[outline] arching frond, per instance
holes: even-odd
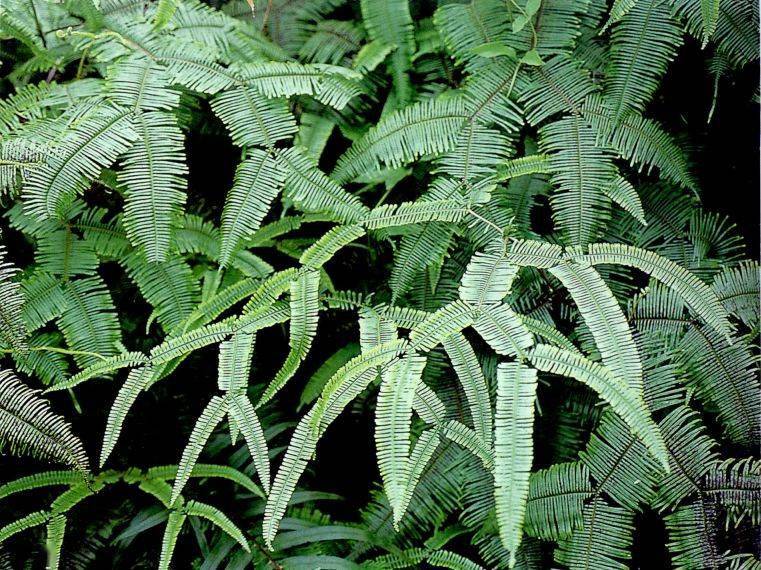
[[[65,516],[59,514],[51,518],[47,524],[46,548],[47,552],[47,568],[51,570],[58,570],[60,562],[65,530],[67,521]]]
[[[26,339],[28,334],[27,323],[24,317],[24,307],[25,299],[21,290],[21,284],[13,279],[19,270],[5,259],[6,253],[5,247],[0,246],[0,344],[11,347],[15,350],[24,351],[26,346]]]
[[[262,426],[247,395],[241,394],[231,398],[229,402],[229,413],[234,420],[245,440],[257,471],[259,478],[266,493],[269,493],[270,485],[270,471],[267,442],[265,438]]]
[[[162,539],[161,552],[159,563],[160,570],[169,570],[171,559],[180,533],[183,525],[187,517],[187,513],[180,511],[171,511],[168,516],[167,522]]]
[[[211,104],[213,110],[230,132],[233,142],[239,146],[262,146],[272,149],[277,141],[290,139],[297,129],[293,115],[289,111],[286,101],[281,99],[267,99],[253,87],[239,86],[216,95]]]
[[[195,500],[190,500],[182,510],[189,516],[196,516],[208,520],[235,540],[246,552],[250,551],[248,542],[239,528],[221,511],[215,507]]]

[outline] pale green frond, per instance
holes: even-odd
[[[169,513],[166,525],[162,539],[161,552],[158,566],[160,570],[169,570],[172,556],[181,530],[187,516],[186,512],[173,510]]]
[[[165,112],[153,111],[134,115],[133,125],[140,138],[124,155],[121,162],[122,168],[118,175],[118,180],[126,189],[123,224],[131,243],[143,248],[149,261],[156,262],[166,260],[173,234],[173,226],[185,203],[185,196],[187,168],[185,164],[184,135],[177,126],[175,117]]]
[[[46,530],[47,534],[46,539],[47,561],[46,570],[58,570],[60,562],[63,543],[67,519],[64,515],[59,514],[51,517],[47,524]]]
[[[639,195],[633,185],[627,180],[620,175],[614,177],[610,183],[602,188],[602,190],[610,200],[617,204],[637,219],[642,225],[647,225],[645,215]]]
[[[290,112],[286,101],[281,99],[267,99],[253,87],[239,86],[225,91],[214,97],[211,103],[212,109],[228,129],[235,144],[242,147],[247,146],[262,146],[272,149],[277,141],[290,139],[297,130],[295,119]]]
[[[24,184],[32,171],[43,167],[45,163],[44,158],[45,146],[27,142],[21,139],[3,141],[0,145],[0,196],[12,196],[16,194],[20,186]],[[2,116],[0,115],[0,128],[2,125]],[[4,110],[0,108],[0,113]]]
[[[215,94],[236,84],[240,81],[226,69],[216,62],[215,58],[200,50],[188,50],[188,45],[183,42],[168,44],[159,57],[159,61],[165,66],[173,84],[180,85],[192,91],[209,94]]]
[[[485,444],[487,448],[491,447],[493,426],[492,409],[489,393],[489,388],[479,361],[469,341],[461,334],[457,333],[444,340],[443,345],[450,359],[455,370],[466,397],[476,436]]]
[[[433,99],[405,107],[383,118],[362,137],[353,144],[349,150],[340,157],[331,176],[340,183],[352,181],[365,172],[378,170],[385,166],[394,168],[413,161],[425,155],[441,154],[453,148],[466,117],[464,106],[461,100],[456,97],[446,99]]]
[[[16,455],[25,455],[43,460],[63,463],[76,468],[85,474],[89,469],[87,456],[81,441],[73,433],[69,424],[60,416],[52,412],[47,401],[41,398],[38,392],[27,387],[9,370],[0,370],[0,448]]]
[[[529,482],[529,491],[526,505],[525,530],[527,535],[554,541],[567,538],[582,527],[582,516],[584,501],[593,496],[588,469],[581,462],[567,462],[553,465],[548,468],[537,471],[531,474]]]
[[[235,540],[246,552],[250,551],[249,545],[244,535],[238,527],[221,511],[215,507],[195,500],[191,500],[184,506],[183,511],[189,516],[195,516],[206,519],[216,526]]]
[[[131,370],[126,380],[120,389],[110,409],[103,437],[103,444],[101,450],[99,464],[102,467],[115,447],[127,415],[140,392],[146,389],[154,379],[157,372],[149,365]]]
[[[527,501],[529,492],[529,479],[533,458],[533,431],[537,378],[536,371],[525,367],[517,363],[500,363],[497,369],[497,392],[495,418],[494,451],[494,494],[497,522],[500,537],[504,546],[510,553],[510,565],[515,566],[517,550],[521,542]]]
[[[514,239],[510,243],[506,256],[509,262],[519,266],[530,266],[540,268],[551,268],[559,264],[563,259],[563,248],[558,245],[546,242],[531,240]]]
[[[403,491],[404,465],[408,458],[410,447],[410,433],[413,401],[417,386],[420,382],[423,369],[426,363],[425,356],[406,356],[396,361],[384,371],[376,407],[375,420],[375,438],[378,464],[385,492],[397,518]]]
[[[63,226],[49,227],[47,232],[39,237],[36,259],[43,271],[59,276],[63,282],[75,276],[90,276],[95,275],[99,262],[97,254],[92,243],[77,236],[67,224]]]
[[[636,3],[639,0],[614,0],[612,7],[611,7],[608,15],[608,19],[603,29],[606,29],[618,21],[626,15]]]
[[[413,349],[419,351],[428,351],[454,334],[471,325],[474,321],[473,308],[458,300],[448,304],[427,316],[425,320],[413,327],[410,334],[410,342]]]
[[[132,124],[131,113],[108,105],[100,105],[96,112],[89,113],[84,120],[78,121],[74,127],[68,131],[52,153],[48,155],[45,166],[30,172],[23,195],[26,211],[38,218],[48,218],[61,216],[71,204],[77,195],[82,193],[99,174],[102,168],[108,167],[139,138]]]
[[[350,54],[359,50],[364,38],[364,31],[352,21],[326,19],[318,21],[313,27],[309,36],[299,49],[299,55],[303,60],[336,65],[342,63]],[[355,69],[360,70],[355,65]]]
[[[672,18],[668,0],[638,0],[624,16],[614,25],[611,37],[611,47],[605,87],[605,93],[611,99],[613,121],[617,122],[629,110],[642,111],[653,95],[682,41],[682,31]]]
[[[394,256],[394,262],[389,279],[389,285],[394,294],[394,299],[398,298],[410,290],[426,269],[441,263],[451,247],[455,230],[452,224],[437,222],[431,222],[414,226],[408,234],[403,236]],[[455,211],[463,211],[459,205],[455,205]],[[429,212],[435,216],[435,211]],[[395,208],[388,208],[393,212]]]
[[[550,269],[553,275],[559,279],[570,293],[594,339],[603,361],[612,374],[631,389],[633,394],[643,397],[642,364],[638,348],[635,343],[631,329],[621,308],[611,291],[597,271],[593,267],[572,263],[565,263]]]
[[[574,532],[569,539],[560,541],[559,546],[555,553],[555,561],[572,569],[619,570],[628,567],[627,563],[630,559],[634,527],[632,513],[622,508],[610,506],[600,498],[596,498],[584,507],[582,527]]]
[[[191,478],[219,478],[231,481],[250,492],[262,498],[265,496],[260,487],[254,483],[254,481],[245,474],[235,468],[225,465],[221,465],[201,463],[196,463],[190,475]],[[177,465],[152,467],[145,472],[145,477],[149,480],[162,480],[175,479],[177,475],[178,469]],[[168,503],[171,496],[171,486],[166,495],[166,502]]]
[[[175,503],[187,482],[194,467],[206,443],[217,425],[221,422],[228,410],[228,398],[214,396],[199,417],[194,426],[179,463],[177,474],[172,490],[171,505]]]
[[[615,264],[633,267],[651,275],[651,277],[675,290],[701,318],[719,333],[730,336],[733,329],[727,318],[726,312],[710,288],[698,278],[676,263],[654,252],[622,244],[591,244],[583,259],[593,265],[602,264]]]
[[[683,187],[697,191],[699,186],[695,177],[690,171],[685,151],[658,122],[633,111],[622,114],[616,123],[612,117],[611,102],[594,94],[587,98],[583,108],[583,116],[593,127],[597,134],[597,141],[611,147],[622,157],[640,169],[650,173],[656,167],[664,178]]]
[[[312,426],[315,407],[298,422],[270,490],[265,508],[263,526],[263,535],[268,547],[272,548],[272,544],[286,510],[295,490],[298,480],[303,473],[309,460],[314,453],[317,441],[317,435]]]
[[[493,350],[501,355],[525,357],[526,350],[533,345],[533,337],[523,323],[521,315],[512,310],[507,304],[500,304],[481,310],[475,321],[474,328]]]
[[[609,216],[609,200],[602,190],[610,181],[616,173],[612,154],[608,148],[597,144],[595,131],[579,116],[569,116],[544,126],[539,130],[540,138],[539,147],[541,152],[548,154],[551,171],[550,179],[556,190],[551,197],[554,220],[572,245],[585,245],[591,242],[601,231]]]
[[[325,360],[319,368],[315,371],[307,382],[301,394],[299,402],[299,408],[309,404],[318,398],[323,389],[334,373],[360,352],[360,346],[356,343],[352,342],[339,349]]]
[[[258,408],[270,400],[285,384],[295,373],[302,361],[306,358],[317,330],[318,320],[320,275],[318,271],[304,271],[290,285],[290,333],[289,342],[290,350],[285,362],[267,387],[256,406]]]
[[[177,2],[177,9],[172,16],[173,36],[205,46],[211,46],[224,55],[228,50],[229,39],[233,30],[233,23],[231,19],[221,12],[196,0],[183,0]]]
[[[494,464],[493,454],[490,443],[486,441],[473,429],[455,420],[450,420],[443,426],[442,435],[470,452],[480,460],[483,464],[485,469],[492,471]]]
[[[362,222],[368,229],[374,230],[433,221],[450,222],[459,222],[464,217],[467,208],[463,201],[454,198],[441,200],[429,199],[421,199],[414,202],[407,202],[385,205],[372,209]]]
[[[551,172],[551,166],[547,156],[543,154],[533,154],[513,159],[506,161],[497,167],[497,178],[500,180],[509,180],[515,178],[537,174],[547,174]]]
[[[265,493],[269,493],[270,487],[270,471],[267,442],[265,438],[262,426],[252,404],[247,395],[241,394],[230,399],[229,404],[229,413],[236,423],[246,443]]]
[[[299,259],[300,263],[312,269],[318,270],[328,261],[341,249],[347,245],[365,235],[365,231],[360,225],[342,225],[333,228],[324,234],[308,248],[304,252]]]
[[[302,209],[308,212],[327,213],[335,216],[338,223],[354,223],[365,217],[369,209],[355,196],[344,189],[331,178],[327,176],[318,168],[315,160],[308,155],[303,148],[294,147],[277,153],[278,159],[286,166],[285,194],[291,199]]]
[[[404,464],[402,478],[400,484],[400,496],[394,512],[394,522],[397,528],[409,506],[416,488],[424,472],[440,443],[440,437],[438,428],[433,428],[423,432],[418,439]]]
[[[418,384],[413,402],[413,409],[424,422],[432,425],[437,426],[443,422],[447,415],[446,407],[442,400],[438,397],[434,391],[423,382]]]
[[[154,364],[163,364],[206,346],[218,343],[237,330],[233,328],[234,318],[223,320],[168,339],[151,350],[150,361]]]
[[[49,387],[45,392],[53,392],[71,388],[89,380],[94,378],[110,376],[112,372],[123,368],[139,366],[147,363],[147,358],[142,352],[123,352],[102,360],[97,360],[93,363],[64,381],[55,384]]]
[[[526,89],[521,92],[520,99],[526,110],[526,118],[530,124],[535,125],[550,117],[559,113],[567,113],[580,114],[583,103],[587,96],[598,89],[591,79],[588,72],[580,66],[577,60],[567,55],[557,55],[547,61],[545,65],[531,68],[529,76],[530,81]]]
[[[231,338],[221,343],[219,349],[218,372],[218,386],[220,390],[234,394],[243,393],[247,389],[254,347],[255,335],[243,332],[234,333]]]
[[[579,353],[579,349],[564,335],[552,326],[538,319],[523,314],[521,317],[526,328],[537,337],[560,348]]]
[[[362,92],[359,84],[360,74],[347,68],[320,63],[304,64],[293,62],[267,62],[235,66],[235,73],[247,84],[253,86],[261,93],[270,98],[285,97],[296,95],[311,95],[321,102],[338,110],[342,109],[355,97]]]
[[[664,469],[668,470],[667,451],[660,431],[651,418],[640,394],[635,393],[632,389],[617,378],[605,367],[578,354],[551,346],[539,344],[535,347],[530,356],[531,363],[539,370],[573,378],[587,385],[598,393],[602,399],[610,404],[614,412],[624,420],[630,429],[647,447],[650,453],[657,459]]]
[[[229,264],[231,256],[242,240],[252,235],[259,227],[281,189],[285,180],[285,175],[278,161],[270,154],[258,149],[252,149],[246,159],[237,166],[233,185],[226,198],[221,223],[220,265],[224,267]]]
[[[484,567],[457,553],[445,550],[436,550],[426,558],[426,562],[437,568],[444,568],[452,570],[484,570]]]
[[[485,305],[498,305],[510,291],[513,280],[517,274],[518,268],[507,261],[502,254],[477,252],[471,259],[467,267],[459,288],[460,299],[479,308]]]
[[[178,91],[169,88],[171,78],[160,64],[143,54],[138,54],[121,59],[112,65],[107,72],[105,89],[108,97],[119,105],[129,108],[139,116],[139,111],[169,110],[178,106],[180,95]]]
[[[153,24],[155,29],[159,30],[165,27],[170,22],[176,11],[180,0],[159,0],[156,9],[153,20]],[[163,568],[168,568],[169,558],[171,558],[171,550],[165,564],[164,562],[159,565]],[[167,533],[169,530],[168,525],[167,527]],[[163,544],[162,546],[162,553],[163,555]],[[162,561],[164,559],[162,555]]]

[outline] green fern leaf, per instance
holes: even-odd
[[[185,506],[183,510],[189,516],[196,516],[208,520],[235,540],[246,552],[251,552],[247,540],[239,528],[221,511],[215,507],[195,500],[190,500]]]
[[[260,423],[252,404],[245,393],[232,398],[229,403],[229,412],[239,428],[245,440],[259,477],[266,494],[270,489],[270,472],[267,443]]]
[[[546,469],[540,470],[531,474],[525,516],[525,526],[526,534],[546,540],[557,540],[567,538],[575,531],[582,528],[582,513],[584,501],[592,496],[592,486],[589,479],[589,473],[584,465],[578,462],[568,462],[553,465]]]
[[[161,553],[158,567],[162,570],[169,570],[172,556],[181,530],[187,516],[185,512],[179,511],[170,511],[162,540]]]
[[[245,392],[248,382],[255,339],[255,335],[239,332],[220,344],[219,353],[218,378],[218,386],[220,390],[234,394]]]
[[[47,549],[47,563],[46,568],[50,570],[58,570],[60,562],[62,547],[65,533],[66,523],[66,517],[60,514],[50,518],[47,524],[46,551]]]
[[[473,326],[479,334],[496,353],[503,355],[507,355],[525,357],[525,351],[533,345],[533,337],[523,323],[521,316],[505,304],[499,304],[481,311]]]
[[[0,543],[4,542],[9,538],[27,529],[47,523],[50,518],[50,514],[45,511],[36,511],[3,526],[0,530]]]
[[[193,469],[206,443],[217,425],[221,422],[228,410],[228,399],[222,397],[214,396],[199,417],[189,437],[188,443],[184,450],[179,463],[177,475],[173,486],[170,504],[175,504],[188,480]]]
[[[494,452],[494,494],[499,532],[502,543],[510,553],[510,565],[515,566],[517,550],[521,542],[523,524],[529,489],[529,478],[533,457],[533,445],[532,440],[535,396],[537,381],[536,371],[524,367],[517,363],[501,363],[497,369],[497,393],[495,419]]]
[[[0,344],[8,346],[17,351],[24,351],[26,347],[26,341],[28,334],[27,324],[24,318],[24,309],[25,299],[19,282],[13,280],[17,273],[17,269],[5,260],[6,248],[0,245]]]
[[[394,523],[397,528],[408,508],[416,488],[424,472],[440,443],[440,435],[437,427],[425,431],[420,435],[404,465],[402,477],[400,484],[400,493],[397,505],[394,511]]]

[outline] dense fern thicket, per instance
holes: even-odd
[[[0,490],[0,568],[426,568],[761,569],[761,397],[758,374],[759,289],[757,197],[758,3],[748,0],[236,0],[202,3],[197,0],[4,0],[0,6],[0,231],[0,447],[4,453]]]

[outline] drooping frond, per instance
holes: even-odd
[[[185,202],[185,193],[187,169],[185,165],[183,134],[177,126],[175,117],[167,113],[154,111],[135,114],[133,121],[134,128],[140,138],[124,155],[118,179],[127,188],[123,224],[132,245],[143,247],[148,261],[157,262],[166,260],[173,232],[173,225]]]
[[[459,300],[446,305],[428,316],[424,321],[412,328],[410,335],[410,342],[413,349],[420,351],[427,351],[447,339],[453,334],[469,326],[473,321],[473,309]]]
[[[378,463],[386,494],[393,508],[396,521],[402,517],[399,513],[404,487],[404,467],[410,451],[410,433],[413,399],[427,359],[420,356],[410,356],[398,360],[384,372],[376,408],[375,435]]]
[[[200,517],[206,519],[219,528],[235,540],[246,552],[250,551],[248,542],[239,528],[221,511],[215,507],[195,500],[190,500],[183,509],[186,515]]]
[[[183,525],[187,517],[186,512],[175,510],[169,513],[166,525],[162,539],[161,552],[158,567],[162,570],[169,570],[171,559],[180,533]]]
[[[573,378],[589,386],[599,394],[626,423],[631,431],[637,435],[647,447],[650,453],[668,470],[667,453],[660,431],[650,417],[641,395],[613,375],[607,368],[576,353],[548,345],[539,344],[535,347],[530,356],[531,363],[540,370]]]
[[[533,337],[523,323],[521,315],[512,310],[508,305],[503,303],[486,309],[479,314],[474,324],[474,328],[496,353],[503,355],[525,356],[525,351],[533,345]]]
[[[48,521],[46,530],[47,534],[46,538],[47,562],[47,569],[54,570],[58,570],[60,562],[63,543],[66,525],[66,517],[60,514],[54,516]]]
[[[510,264],[503,256],[493,253],[482,253],[478,252],[472,257],[460,284],[459,295],[462,300],[477,307],[498,304],[509,293],[512,282],[517,273],[517,267]]]
[[[665,524],[669,539],[668,545],[674,569],[685,570],[691,568],[718,568],[724,566],[726,561],[719,549],[716,539],[718,532],[718,513],[714,505],[699,500],[691,504],[678,507],[675,511],[665,517]]]
[[[440,437],[438,428],[433,428],[423,432],[418,439],[404,465],[400,488],[400,496],[394,515],[394,522],[398,526],[409,506],[416,488],[427,467],[440,443]]]
[[[761,287],[760,282],[761,270],[756,262],[745,262],[737,266],[728,269],[717,275],[712,284],[711,288],[728,313],[735,316],[751,329],[757,327],[759,323],[759,313],[761,309],[758,302]]]
[[[73,433],[70,427],[61,416],[56,415],[50,410],[48,402],[39,396],[38,392],[27,387],[9,370],[1,370],[0,375],[0,446],[13,454],[26,455],[44,460],[64,463],[85,472],[89,470],[87,455],[81,442]]]
[[[259,228],[273,201],[280,191],[285,179],[285,174],[279,164],[270,154],[258,149],[252,149],[249,153],[249,157],[238,165],[233,185],[225,201],[221,224],[220,266],[227,266],[234,251],[243,238],[250,236]]]
[[[694,311],[719,333],[729,336],[733,329],[727,318],[726,312],[710,288],[697,277],[679,265],[653,252],[622,244],[591,244],[583,259],[594,265],[601,264],[616,264],[637,268],[673,289],[687,302]]]
[[[271,149],[278,141],[290,139],[297,129],[293,115],[289,111],[286,100],[280,99],[268,99],[254,88],[245,86],[240,86],[224,91],[212,100],[211,107],[230,132],[233,142],[239,146],[263,146]]]
[[[639,195],[633,185],[627,180],[621,176],[616,176],[608,185],[602,188],[602,191],[614,202],[637,219],[641,223],[647,225],[645,215]]]
[[[228,399],[222,397],[214,396],[199,417],[189,437],[188,443],[184,450],[179,463],[177,474],[172,490],[171,504],[175,504],[189,478],[192,471],[207,441],[216,427],[223,419],[228,410]]]
[[[257,404],[257,409],[270,400],[295,373],[299,365],[306,357],[316,333],[318,322],[318,314],[320,275],[318,271],[305,271],[299,275],[297,279],[292,282],[290,288],[290,350],[285,362],[268,386]]]
[[[476,434],[487,447],[491,447],[493,422],[491,402],[489,396],[489,389],[480,364],[470,342],[460,333],[452,335],[442,343],[456,372],[468,402],[470,414]]]
[[[269,493],[270,485],[270,472],[267,442],[265,438],[262,426],[247,395],[241,394],[230,398],[229,403],[229,414],[234,420],[245,440],[257,471],[259,478],[266,493]]]
[[[255,336],[244,332],[237,332],[230,339],[220,343],[218,366],[218,386],[220,390],[234,394],[240,394],[247,389],[254,346]]]
[[[614,376],[630,388],[633,394],[643,396],[641,359],[630,328],[623,311],[611,291],[597,271],[592,267],[571,263],[559,265],[551,269],[552,274],[560,280],[570,293],[594,339],[604,363]]]
[[[501,363],[497,369],[497,393],[495,419],[494,452],[494,494],[499,532],[503,545],[510,551],[510,566],[515,565],[517,550],[521,542],[523,525],[529,491],[529,479],[533,458],[533,444],[532,440],[537,379],[536,371],[525,367],[517,363]]]

